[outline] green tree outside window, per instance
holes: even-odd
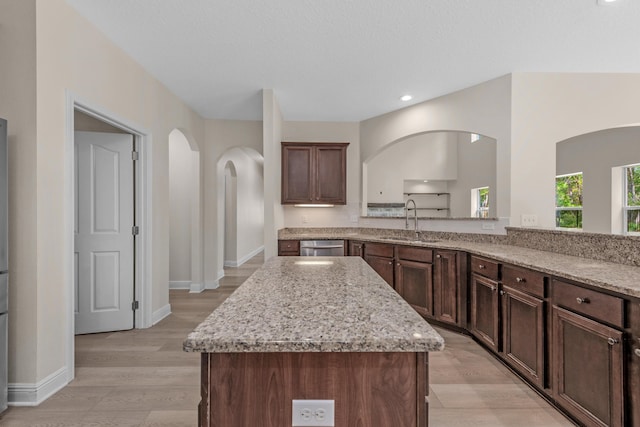
[[[582,202],[583,176],[581,172],[578,174],[568,175],[556,177],[556,227],[563,228],[582,228]]]

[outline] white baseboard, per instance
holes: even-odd
[[[191,283],[189,288],[189,292],[192,293],[200,293],[204,291],[205,287],[200,283]]]
[[[261,246],[243,257],[239,260],[235,261],[232,260],[228,261],[224,261],[224,266],[227,267],[238,267],[242,265],[255,256],[264,251],[264,246]]]
[[[169,289],[172,290],[187,290],[191,288],[192,281],[169,281]]]
[[[172,305],[168,304],[156,311],[152,313],[152,325],[156,324],[171,314],[171,306]]]
[[[8,404],[11,406],[37,406],[68,384],[68,375],[66,366],[58,370],[44,379],[34,384],[30,383],[8,383]]]
[[[210,281],[205,281],[205,289],[210,289],[208,290],[220,288],[219,287],[219,278],[218,280]]]

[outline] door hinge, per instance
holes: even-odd
[[[139,235],[140,231],[140,230],[139,226],[133,226],[132,229],[132,233],[135,237],[135,235]]]
[[[132,310],[134,310],[134,311],[139,309],[139,301],[133,301],[132,304]]]
[[[132,151],[132,160],[135,161],[139,160],[139,152],[135,151]]]

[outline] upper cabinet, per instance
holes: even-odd
[[[346,154],[348,143],[314,143],[282,142],[282,189],[281,204],[335,204],[342,205],[346,204]]]

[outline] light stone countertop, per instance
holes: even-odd
[[[216,353],[252,352],[419,352],[444,350],[444,339],[417,313],[360,257],[274,257],[268,261],[248,279],[187,337],[182,348],[189,352]]]
[[[514,265],[532,269],[561,278],[577,281],[597,288],[611,291],[640,299],[640,267],[567,255],[510,245],[460,240],[438,239],[430,241],[416,241],[393,235],[386,236],[356,233],[341,233],[332,229],[328,232],[313,232],[308,234],[280,232],[279,240],[334,239],[355,240],[369,242],[376,242],[465,251],[473,255],[479,255]]]

